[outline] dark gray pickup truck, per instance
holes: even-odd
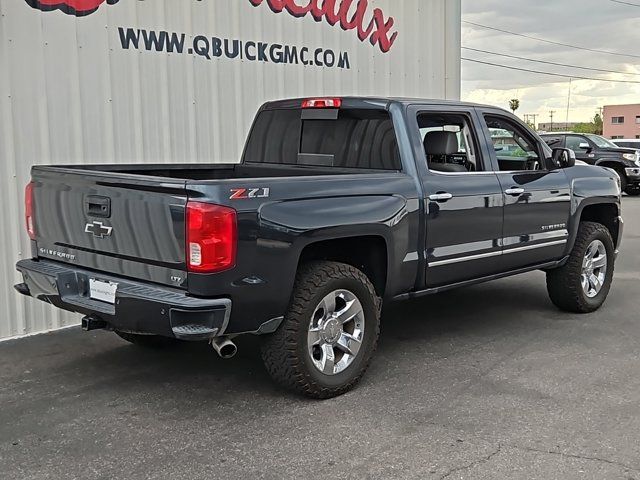
[[[496,108],[455,102],[381,98],[321,98],[278,101],[264,105],[256,116],[240,164],[35,166],[26,193],[26,220],[33,256],[16,264],[24,279],[15,289],[66,310],[81,313],[84,329],[110,329],[126,340],[144,346],[167,346],[180,340],[209,341],[223,358],[237,351],[232,339],[242,334],[262,335],[262,353],[267,370],[280,383],[307,396],[326,398],[346,392],[362,377],[377,345],[382,302],[407,299],[539,269],[546,271],[549,296],[556,306],[572,313],[598,310],[608,296],[622,232],[620,179],[612,169],[576,164],[573,151],[552,148],[513,115]]]

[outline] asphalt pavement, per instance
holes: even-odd
[[[238,357],[221,361],[208,346],[189,344],[168,352],[142,351],[108,332],[83,333],[79,328],[0,343],[0,478],[7,479],[316,479],[615,479],[640,479],[640,199],[624,198],[626,230],[611,294],[604,308],[590,316],[561,313],[548,300],[543,273],[537,272],[391,306],[385,310],[380,346],[371,367],[360,386],[348,394],[330,401],[313,401],[296,397],[273,386],[262,365],[254,338],[240,339]]]

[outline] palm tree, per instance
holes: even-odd
[[[519,109],[520,105],[520,103],[519,99],[513,99],[509,101],[509,106],[512,112],[515,114],[515,112]]]

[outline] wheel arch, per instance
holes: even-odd
[[[303,264],[313,261],[323,260],[344,263],[359,269],[369,278],[379,296],[383,297],[387,291],[389,272],[389,250],[386,238],[382,235],[369,234],[371,235],[351,236],[320,240],[307,244],[301,251],[298,262],[298,270]]]
[[[610,233],[615,245],[619,245],[621,236],[620,207],[617,202],[609,201],[604,201],[600,199],[594,199],[590,200],[584,200],[580,205],[573,217],[570,239],[567,250],[568,255],[574,247],[580,223],[586,221],[595,222],[604,225]]]
[[[626,166],[622,161],[614,159],[608,158],[603,158],[596,161],[595,164],[597,166],[610,168],[616,171],[616,172],[620,172],[621,169],[623,174]]]

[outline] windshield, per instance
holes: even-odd
[[[615,144],[603,137],[598,135],[594,135],[590,134],[591,135],[586,135],[589,139],[595,143],[597,147],[602,148],[619,148]]]

